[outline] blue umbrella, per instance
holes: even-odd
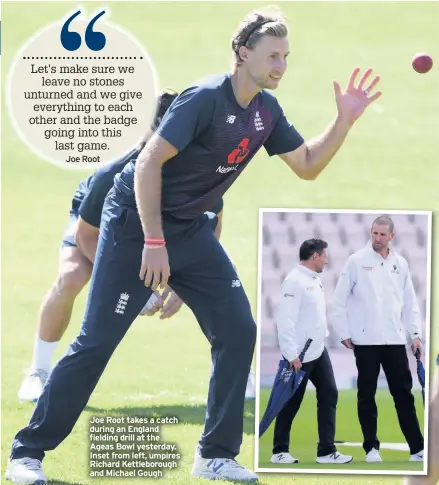
[[[422,390],[422,392],[423,402],[425,406],[425,369],[423,364],[421,360],[420,359],[420,350],[416,348],[415,355],[417,363],[417,372],[418,380],[421,386]]]
[[[293,367],[290,369],[289,363],[285,358],[279,361],[278,368],[266,410],[259,426],[259,438],[263,435],[275,418],[295,393],[302,382],[305,375],[305,372],[301,370],[296,373]],[[304,356],[312,342],[312,339],[308,339],[299,357],[300,360],[303,361]]]

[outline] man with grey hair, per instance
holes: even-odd
[[[390,244],[394,237],[394,223],[390,217],[380,216],[373,221],[371,232],[371,240],[369,244],[349,257],[340,275],[333,297],[332,317],[334,327],[339,334],[343,345],[354,351],[358,373],[358,397],[357,401],[358,415],[364,439],[363,445],[366,455],[366,462],[382,462],[379,452],[380,444],[377,435],[377,422],[378,412],[375,400],[378,377],[382,366],[394,401],[400,426],[409,446],[410,452],[410,461],[423,461],[424,441],[417,418],[412,389],[413,382],[406,351],[407,332],[410,336],[412,352],[422,351],[421,344],[420,313],[407,261],[392,249]]]

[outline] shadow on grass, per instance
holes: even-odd
[[[188,404],[186,405],[156,405],[141,407],[98,408],[91,406],[87,406],[85,410],[93,414],[99,414],[117,416],[142,417],[174,417],[178,418],[179,424],[188,424],[203,425],[205,420],[206,405],[202,404]],[[254,435],[255,421],[254,401],[245,403],[244,416],[244,433],[250,435]]]

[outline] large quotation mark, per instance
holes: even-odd
[[[102,11],[91,20],[87,26],[84,37],[86,46],[93,51],[99,51],[103,49],[106,43],[106,36],[102,33],[93,31],[94,24],[106,11]],[[82,41],[80,34],[68,30],[71,22],[82,12],[78,11],[68,18],[64,24],[61,31],[60,38],[62,46],[67,50],[72,51],[79,49]]]

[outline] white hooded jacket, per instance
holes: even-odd
[[[303,362],[308,362],[319,358],[324,350],[324,340],[328,334],[326,314],[326,305],[323,287],[318,274],[299,263],[287,276],[282,285],[276,321],[277,325],[279,345],[282,355],[290,362],[296,359],[310,337],[313,341],[306,353]]]
[[[386,259],[377,253],[370,244],[349,257],[341,273],[333,295],[332,310],[332,324],[342,340],[351,338],[353,343],[359,345],[384,345],[407,344],[407,331],[412,339],[421,338],[420,313],[407,261],[391,249]]]

